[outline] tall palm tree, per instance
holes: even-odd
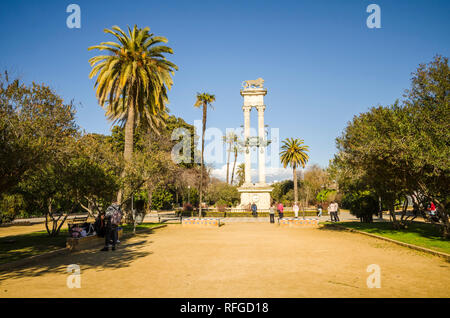
[[[103,31],[115,36],[118,42],[103,42],[98,45],[91,47],[87,50],[107,51],[108,55],[101,55],[93,57],[89,61],[92,68],[90,78],[97,76],[95,84],[97,98],[101,106],[106,109],[106,114],[110,120],[118,121],[125,126],[125,138],[124,157],[126,164],[131,164],[133,155],[133,138],[135,125],[140,122],[153,129],[157,128],[166,117],[167,91],[173,85],[172,76],[179,67],[167,60],[164,54],[173,54],[173,50],[169,47],[161,44],[168,43],[167,38],[153,35],[148,27],[141,29],[135,25],[133,29],[128,28],[128,35],[116,25]],[[117,201],[122,202],[123,188],[118,193]],[[122,176],[126,173],[124,169]]]
[[[230,132],[228,135],[223,137],[223,140],[226,145],[228,145],[228,151],[227,149],[228,154],[227,159],[227,166],[226,179],[226,183],[229,184],[229,169],[231,152],[234,151],[234,146],[236,142],[238,137],[237,136],[234,132]]]
[[[293,169],[294,193],[294,201],[298,202],[297,172],[296,171],[297,167],[302,166],[304,169],[309,158],[309,156],[305,153],[309,151],[309,147],[304,145],[304,140],[300,139],[288,138],[283,141],[282,150],[280,153],[281,157],[281,162],[285,169],[289,164]]]
[[[241,150],[239,146],[239,140],[237,135],[233,145],[234,159],[233,170],[232,168],[231,183],[229,184],[233,185],[234,180],[235,170],[238,154]]]
[[[202,136],[201,159],[201,167],[200,186],[199,201],[200,199],[199,210],[199,217],[201,217],[202,208],[201,205],[202,201],[203,183],[204,158],[204,145],[206,125],[207,115],[207,107],[209,104],[212,108],[212,104],[215,100],[215,96],[207,93],[197,93],[197,98],[194,107],[203,107],[202,130]]]

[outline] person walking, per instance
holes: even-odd
[[[282,219],[283,217],[284,208],[282,203],[280,201],[277,207],[277,210],[279,215],[279,219]]]
[[[272,204],[269,209],[270,223],[274,223],[275,209],[275,204]]]
[[[253,217],[257,217],[257,207],[256,203],[252,203],[251,208],[252,213]]]
[[[293,210],[294,212],[295,218],[298,218],[299,207],[296,201],[293,206]]]
[[[337,222],[340,222],[339,215],[339,206],[337,202],[335,201],[334,202],[335,221]]]
[[[429,207],[430,214],[431,216],[435,216],[436,214],[436,208],[434,202],[431,201]]]
[[[108,207],[106,211],[104,219],[105,223],[105,247],[100,251],[109,251],[109,247],[112,243],[112,251],[115,251],[118,238],[118,226],[120,225],[122,214],[120,210],[120,206],[115,202]]]
[[[333,222],[335,221],[334,216],[334,211],[333,202],[331,202],[328,207],[327,209],[328,211],[329,216],[330,214],[330,221]]]
[[[321,217],[322,217],[322,210],[323,208],[321,204],[318,204],[317,208],[318,210],[318,215],[316,216]]]

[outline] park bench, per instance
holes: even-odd
[[[68,220],[68,224],[83,224],[87,222],[89,217],[90,216],[76,216],[72,219]]]
[[[94,226],[92,220],[90,223],[89,219],[89,215],[85,216],[76,216],[73,218],[67,221],[68,226],[69,236],[73,235],[72,234],[72,230],[77,226],[81,226],[87,224],[88,224],[87,227],[86,231],[90,234],[94,232]]]
[[[181,222],[182,221],[182,217],[180,213],[176,212],[158,212],[158,223],[161,223],[162,221],[173,220],[177,220]]]
[[[105,244],[105,239],[104,237],[100,237],[96,235],[92,235],[88,236],[79,238],[74,238],[68,237],[66,240],[66,248],[68,248],[71,252],[86,249],[97,247],[98,247]],[[119,227],[118,232],[118,238],[121,239],[123,235],[123,229]]]

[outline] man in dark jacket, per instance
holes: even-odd
[[[118,224],[119,226],[121,215],[120,206],[115,202],[109,206],[105,214],[104,220],[105,232],[105,247],[100,251],[108,251],[111,243],[112,243],[112,250],[114,251],[116,247],[116,244],[118,240]]]
[[[251,206],[252,214],[254,217],[257,217],[257,205],[254,203],[253,202]]]

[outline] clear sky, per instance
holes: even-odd
[[[19,1],[2,1],[0,8],[0,67],[20,76],[26,82],[36,81],[48,84],[61,96],[68,101],[73,99],[78,105],[77,122],[85,131],[109,134],[110,126],[95,98],[94,81],[87,78],[90,70],[88,59],[98,53],[87,51],[88,47],[114,38],[102,30],[117,25],[125,29],[127,25],[149,26],[154,34],[167,37],[175,54],[169,58],[181,68],[174,77],[174,86],[169,95],[171,113],[182,117],[191,124],[201,119],[201,111],[193,108],[196,93],[205,91],[216,95],[215,109],[209,112],[208,126],[222,129],[238,127],[243,124],[242,99],[239,92],[242,81],[263,77],[268,91],[266,98],[266,123],[272,128],[280,128],[280,139],[291,137],[303,138],[310,147],[310,162],[326,167],[335,152],[335,139],[354,115],[365,111],[371,106],[392,104],[409,87],[411,74],[419,64],[431,61],[435,54],[449,55],[450,1],[424,0],[382,0],[285,1],[223,0],[205,1],[101,0],[41,1],[23,0]],[[381,29],[370,29],[366,26],[367,6],[373,2],[381,7]],[[66,8],[71,2],[81,6],[81,29],[68,29]],[[256,126],[256,115],[252,115],[252,125]]]

